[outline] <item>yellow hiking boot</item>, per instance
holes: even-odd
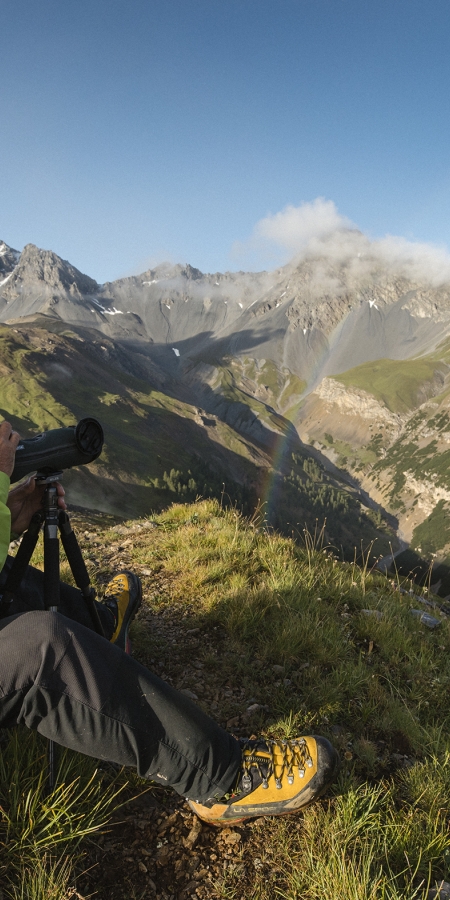
[[[242,743],[242,762],[236,788],[227,798],[219,801],[212,799],[204,804],[191,800],[186,801],[200,819],[210,824],[222,826],[236,824],[248,818],[269,815],[285,815],[295,812],[320,797],[337,774],[339,760],[337,752],[324,737],[308,736],[290,740],[268,740],[264,739],[248,740]]]
[[[116,575],[107,585],[102,602],[111,610],[115,618],[115,628],[110,641],[115,643],[127,653],[131,654],[131,645],[128,635],[128,629],[142,601],[142,588],[140,578],[130,571],[124,571]]]

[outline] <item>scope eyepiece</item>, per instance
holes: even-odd
[[[31,472],[36,470],[45,475],[75,466],[89,463],[96,459],[101,454],[104,438],[103,429],[101,425],[95,418],[87,417],[80,420],[76,425],[47,431],[20,442],[16,451],[15,466],[10,479],[12,483],[18,481]]]

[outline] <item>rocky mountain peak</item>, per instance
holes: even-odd
[[[32,244],[27,244],[22,252],[19,264],[14,276],[21,281],[24,286],[31,283],[44,282],[46,286],[55,292],[69,291],[73,293],[89,294],[97,290],[98,286],[96,281],[81,272],[67,261],[62,259],[54,252],[40,249]]]
[[[182,270],[180,274],[189,280],[198,280],[203,278],[203,273],[196,268],[191,266],[190,264],[186,264],[186,266]]]

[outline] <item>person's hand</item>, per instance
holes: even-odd
[[[12,489],[9,493],[7,503],[11,513],[11,531],[16,534],[20,534],[28,528],[32,517],[42,506],[43,496],[47,485],[36,485],[35,478],[33,475],[25,482]],[[64,490],[61,484],[56,483],[58,498],[58,504],[61,509],[66,510],[66,505],[64,499]]]
[[[9,422],[3,421],[0,425],[0,471],[11,477],[14,468],[16,449],[20,440],[19,434],[14,430]]]

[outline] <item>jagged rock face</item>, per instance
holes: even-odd
[[[271,273],[226,273],[222,275],[203,275],[196,270],[194,279],[190,267],[159,267],[139,276],[104,285],[100,298],[105,305],[125,315],[138,314],[144,336],[155,344],[168,363],[173,362],[172,346],[179,351],[181,362],[211,362],[211,355],[222,357],[250,356],[256,359],[272,359],[278,367],[285,366],[306,382],[310,390],[325,376],[339,373],[369,360],[385,357],[403,359],[433,347],[450,328],[450,291],[448,287],[437,289],[409,282],[404,277],[388,275],[378,270],[359,272],[342,265],[338,267],[317,258],[295,267],[288,266]]]
[[[96,281],[83,274],[68,262],[63,260],[51,251],[40,250],[34,244],[27,244],[16,262],[13,277],[3,293],[9,294],[20,287],[24,293],[28,290],[32,293],[45,287],[47,293],[63,294],[67,291],[78,294],[90,294],[98,288]]]
[[[38,249],[34,244],[27,244],[21,255],[19,264],[16,271],[16,276],[24,286],[38,282],[43,282],[50,288],[56,292],[63,291],[69,291],[80,294],[90,294],[98,288],[97,282],[88,276],[83,274],[68,262],[62,259],[52,252]]]
[[[0,320],[7,321],[39,314],[53,315],[71,321],[70,304],[75,303],[84,307],[85,301],[98,287],[97,282],[81,272],[69,263],[50,251],[41,250],[31,243],[24,248],[8,278],[0,286]]]
[[[301,410],[298,426],[301,436],[307,443],[312,439],[318,439],[327,432],[340,440],[345,441],[356,447],[361,446],[371,440],[371,431],[374,426],[385,435],[385,440],[390,443],[399,436],[408,417],[394,413],[367,392],[353,387],[349,388],[331,378],[324,378],[315,390],[307,398]]]
[[[0,281],[12,273],[17,264],[20,257],[20,253],[7,245],[4,241],[0,241]]]
[[[450,328],[450,289],[410,283],[404,278],[381,271],[378,263],[335,264],[320,258],[307,260],[296,266],[290,265],[269,273],[231,273],[206,275],[191,266],[163,264],[142,274],[100,285],[51,252],[27,245],[18,260],[5,252],[1,258],[8,261],[8,281],[0,286],[0,321],[42,314],[55,316],[68,323],[92,327],[113,338],[144,343],[157,358],[157,363],[176,374],[184,367],[229,357],[272,359],[277,367],[287,367],[313,390],[324,376],[336,374],[367,361],[384,357],[402,359],[431,348]]]

